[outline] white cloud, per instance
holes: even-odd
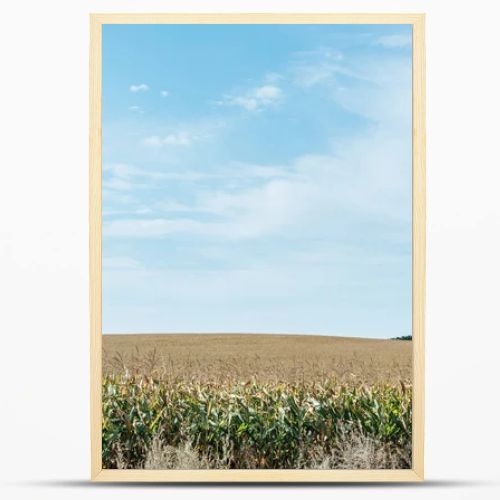
[[[153,212],[153,211],[151,208],[147,207],[140,207],[135,210],[135,212],[136,214],[141,215],[149,214]]]
[[[181,203],[176,201],[168,200],[166,201],[161,201],[156,203],[155,207],[160,211],[164,213],[179,212],[193,212],[193,207],[187,204]]]
[[[103,231],[106,236],[129,237],[136,238],[159,237],[165,236],[172,233],[186,232],[194,232],[199,234],[204,232],[204,225],[199,222],[191,220],[185,220],[179,219],[175,220],[160,218],[154,219],[124,219],[108,221],[103,224]]]
[[[307,88],[333,81],[336,73],[346,73],[346,69],[342,64],[344,57],[342,53],[336,50],[327,47],[323,47],[316,50],[308,51],[301,51],[294,54],[290,69],[292,82],[300,87]]]
[[[203,183],[190,190],[188,199],[171,191],[169,198],[155,203],[150,218],[131,217],[107,222],[103,229],[106,235],[119,237],[156,238],[179,234],[223,240],[256,239],[263,236],[299,234],[322,237],[326,223],[334,230],[345,222],[335,220],[350,214],[363,214],[374,220],[395,221],[396,225],[411,220],[411,204],[407,201],[411,185],[411,60],[396,58],[388,52],[376,61],[358,60],[354,63],[333,50],[321,50],[297,55],[286,74],[293,76],[291,82],[306,92],[313,86],[323,86],[326,96],[352,112],[368,118],[370,125],[364,132],[344,140],[337,139],[333,150],[324,154],[303,154],[285,164],[271,165],[254,165],[236,162],[222,166],[198,165],[199,170],[182,172],[148,173],[150,180],[179,178],[184,180],[217,179],[208,189]],[[226,97],[220,104],[239,106],[250,111],[258,111],[281,100],[283,91],[275,85],[263,85],[238,96]],[[151,136],[144,141],[151,145],[188,145],[199,138],[199,133],[182,128],[180,132],[171,132],[165,136]],[[121,167],[114,167],[119,180],[126,181],[138,172]],[[340,87],[337,80],[347,76],[354,84]]]
[[[166,97],[170,95],[170,92],[166,90],[162,90],[160,93],[162,97]]]
[[[221,178],[231,179],[263,179],[261,180],[283,177],[287,176],[290,173],[281,165],[267,165],[251,164],[243,162],[233,162],[228,165],[217,169],[216,175]]]
[[[243,239],[254,238],[274,232],[284,226],[292,224],[303,208],[303,202],[308,203],[313,194],[304,195],[312,188],[298,179],[273,179],[261,186],[244,189],[234,192],[222,190],[215,192],[200,192],[193,203],[181,203],[170,200],[158,206],[166,212],[181,212],[183,216],[163,217],[143,219],[132,218],[110,221],[104,224],[103,232],[108,236],[142,238],[161,237],[173,234],[185,234],[230,239]],[[215,216],[217,220],[198,220],[200,213],[211,219]]]
[[[221,100],[217,102],[220,105],[234,106],[241,107],[251,112],[261,111],[265,108],[276,104],[283,98],[283,92],[281,88],[275,85],[269,84],[254,88],[240,95],[227,95]]]
[[[327,50],[319,50],[308,53],[297,53],[290,68],[294,83],[306,91],[312,88],[320,87],[329,94],[331,98],[346,109],[370,120],[382,127],[392,126],[400,128],[402,124],[406,125],[411,118],[411,58],[394,57],[389,51],[379,56],[376,61],[369,57],[358,57],[354,59],[336,56]]]
[[[212,139],[219,130],[225,127],[226,123],[221,120],[206,119],[188,123],[184,123],[178,124],[178,130],[170,130],[166,129],[165,135],[157,134],[149,136],[143,139],[142,143],[147,146],[160,147],[179,146],[184,147],[193,145],[194,143],[206,141]]]
[[[222,129],[226,126],[226,121],[219,119],[201,119],[196,121],[183,123],[176,123],[175,128],[172,126],[163,128],[162,132],[146,137],[142,140],[142,144],[146,146],[158,147],[182,147],[191,146],[199,142],[209,141],[214,138],[218,131]]]
[[[134,93],[143,92],[145,92],[149,90],[149,86],[144,83],[140,83],[142,84],[134,84],[130,85],[129,90]]]
[[[103,197],[105,197],[108,203],[114,203],[119,204],[122,208],[118,211],[123,215],[129,214],[140,215],[149,214],[154,211],[149,207],[145,207],[144,203],[140,203],[140,190],[151,189],[161,190],[170,182],[197,182],[212,177],[212,175],[202,172],[190,170],[182,170],[178,171],[166,170],[154,170],[143,168],[128,164],[103,164]],[[107,212],[112,215],[112,210]],[[125,211],[123,206],[126,206]]]
[[[131,191],[140,187],[135,178],[143,176],[143,171],[131,165],[123,164],[105,164],[103,167],[103,189],[110,191]]]
[[[143,180],[149,179],[155,181],[163,179],[168,180],[195,180],[206,177],[207,174],[184,170],[180,172],[151,170],[137,167],[129,164],[105,164],[103,167],[103,172],[107,173],[110,177],[110,179],[116,179],[128,181],[134,180],[134,187],[142,185],[138,184],[136,178],[143,178]]]
[[[171,145],[176,146],[188,146],[200,138],[196,135],[187,131],[178,131],[180,132],[171,133],[162,138],[156,135],[145,138],[143,141],[144,145],[155,146]]]
[[[266,85],[261,87],[256,88],[252,93],[255,97],[257,99],[264,104],[269,104],[274,102],[282,96],[282,90],[278,87],[270,85]]]
[[[136,186],[129,180],[117,177],[113,177],[109,179],[103,180],[103,188],[108,190],[119,191],[128,191],[133,190]]]
[[[131,205],[135,203],[135,197],[130,194],[130,191],[125,193],[122,191],[114,189],[112,185],[108,187],[104,181],[103,184],[102,195],[104,202],[105,206],[109,206],[111,204],[118,204],[124,206]],[[103,216],[112,215],[116,213],[116,209],[107,209],[103,211]]]
[[[285,78],[282,74],[274,72],[270,72],[265,75],[264,80],[268,83],[275,83],[284,80]]]
[[[294,52],[292,56],[293,59],[308,60],[313,60],[318,58],[325,59],[338,62],[344,60],[344,55],[341,51],[329,46],[322,46],[318,48],[313,50],[307,50]]]
[[[150,146],[161,146],[162,144],[162,140],[159,136],[155,135],[153,136],[148,137],[144,139],[143,140],[143,144]]]
[[[153,207],[152,218],[127,218],[106,222],[103,229],[105,234],[112,237],[157,238],[178,234],[215,239],[219,241],[256,239],[266,236],[300,234],[307,239],[323,236],[326,223],[334,233],[336,227],[342,228],[346,216],[364,214],[374,220],[392,221],[397,225],[411,221],[411,205],[407,194],[411,189],[411,148],[389,129],[383,127],[337,144],[339,150],[334,154],[317,155],[313,154],[299,156],[288,164],[268,166],[237,164],[221,168],[206,175],[217,179],[218,189],[199,186],[191,191],[193,197],[188,200],[171,196],[163,202],[157,202]],[[412,134],[409,126],[405,133]],[[181,175],[191,175],[188,171]]]
[[[388,35],[380,37],[376,40],[375,44],[382,46],[386,48],[400,48],[404,47],[411,46],[412,42],[412,34],[395,34],[393,35]]]
[[[138,260],[128,257],[109,257],[107,258],[103,258],[102,262],[103,268],[110,269],[139,269],[142,267]]]
[[[163,144],[172,145],[180,145],[185,146],[190,145],[193,141],[197,139],[197,136],[187,131],[180,131],[180,132],[169,134],[165,136],[162,142]]]
[[[143,109],[140,106],[134,105],[128,108],[129,111],[140,113],[142,114],[143,113]]]
[[[309,155],[299,157],[286,168],[289,174],[278,178],[264,178],[258,186],[230,188],[230,179],[223,181],[220,189],[216,191],[197,190],[197,194],[193,200],[183,202],[172,199],[156,206],[155,214],[159,210],[170,215],[148,219],[126,218],[105,223],[103,230],[107,237],[156,238],[176,234],[181,234],[220,240],[240,240],[257,239],[261,237],[300,233],[304,237],[324,234],[325,223],[334,231],[347,214],[359,213],[369,214],[371,219],[382,218],[386,221],[409,221],[411,216],[407,195],[411,185],[409,173],[411,169],[411,159],[393,138],[380,134],[345,145],[341,156]],[[366,151],[370,151],[369,162],[366,156]]]
[[[142,171],[136,167],[132,165],[126,164],[103,164],[103,172],[107,172],[111,173],[115,176],[121,178],[128,178],[142,174]]]

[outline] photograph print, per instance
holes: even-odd
[[[102,314],[101,445],[102,469],[163,470],[412,470],[413,358],[413,59],[412,24],[138,24],[102,24]]]

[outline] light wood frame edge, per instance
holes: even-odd
[[[413,241],[412,285],[413,289],[412,297],[413,315],[412,321],[413,347],[413,393],[412,434],[413,438],[412,461],[413,470],[420,479],[424,480],[424,453],[425,393],[425,296],[426,274],[426,185],[425,162],[426,156],[425,119],[426,115],[425,58],[425,18],[423,14],[413,25],[413,181],[412,185],[413,203],[412,231]]]
[[[418,482],[424,479],[424,393],[425,269],[426,242],[425,235],[426,216],[425,211],[425,14],[261,14],[90,14],[90,80],[89,195],[90,332],[91,412],[91,480],[106,482],[140,481],[147,482],[276,482]],[[102,470],[101,442],[102,434],[101,397],[102,363],[102,220],[101,216],[102,200],[102,107],[102,24],[157,24],[203,23],[232,24],[272,23],[307,24],[413,24],[413,264],[413,434],[413,462],[411,470],[175,470]]]
[[[95,480],[102,470],[102,456],[101,452],[102,440],[102,400],[101,396],[102,378],[102,229],[102,164],[102,109],[101,105],[102,81],[102,25],[91,15],[90,30],[90,110],[89,161],[89,254],[90,276],[90,358],[91,446],[91,478]]]

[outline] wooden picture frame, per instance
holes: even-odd
[[[90,236],[90,338],[91,384],[91,477],[92,481],[207,482],[407,482],[423,481],[424,476],[424,322],[425,300],[425,81],[424,14],[172,14],[90,14],[90,210],[89,214]],[[102,93],[102,24],[199,24],[410,24],[413,28],[413,233],[413,298],[413,417],[413,468],[408,470],[107,470],[102,468],[101,441],[102,332],[101,328],[102,312],[102,254],[101,250],[102,238],[102,167],[101,163],[102,125],[101,97]]]

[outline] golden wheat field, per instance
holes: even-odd
[[[137,335],[103,335],[103,368],[106,375],[128,372],[144,375],[155,375],[180,381],[215,382],[227,381],[292,382],[313,382],[332,378],[341,383],[388,383],[411,382],[412,362],[412,341],[384,340],[306,335],[226,334],[141,334]]]

